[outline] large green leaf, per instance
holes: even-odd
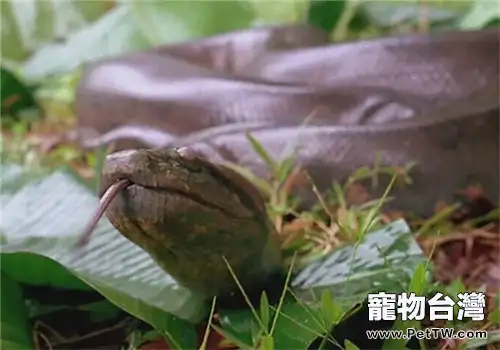
[[[31,335],[31,328],[28,319],[28,314],[23,297],[22,288],[13,280],[1,272],[1,282],[0,286],[1,296],[0,300],[1,304],[0,321],[0,349],[19,350],[33,349],[34,347]]]
[[[9,0],[0,1],[2,21],[2,58],[8,58],[14,60],[22,60],[42,45],[55,39],[64,39],[70,33],[81,28],[90,22],[97,19],[113,5],[111,0],[89,1],[74,0],[66,1],[42,0],[27,0],[23,1]]]
[[[321,0],[316,1],[311,1],[308,14],[308,23],[330,32],[334,29],[341,17],[346,5],[346,0],[339,1]]]
[[[98,291],[112,302],[126,311],[162,330],[172,332],[180,329],[179,334],[195,331],[183,319],[198,321],[206,314],[205,304],[200,298],[181,288],[167,275],[161,270],[145,252],[121,236],[105,218],[101,221],[89,246],[83,251],[76,251],[74,246],[85,225],[98,204],[97,198],[89,190],[67,173],[58,172],[26,184],[12,194],[7,190],[17,182],[8,167],[3,166],[0,170],[2,174],[12,174],[2,180],[2,193],[1,197],[2,217],[0,228],[3,238],[2,255],[13,254],[17,255],[31,253],[47,257],[58,263]],[[194,337],[186,336],[186,341],[191,341]]]
[[[320,261],[310,264],[298,274],[292,284],[304,300],[318,298],[324,289],[331,289],[336,300],[341,300],[349,307],[364,299],[368,292],[379,289],[388,290],[402,290],[407,288],[418,265],[426,259],[411,233],[409,228],[403,220],[398,220],[377,231],[367,234],[357,247],[346,245],[335,251]]]
[[[24,65],[23,73],[27,78],[35,80],[44,78],[51,75],[69,72],[78,67],[83,63],[105,57],[150,47],[150,43],[138,30],[128,4],[117,4],[113,9],[107,12],[97,21],[69,35],[65,43],[52,43],[38,50]]]
[[[0,261],[1,271],[16,281],[29,285],[42,286],[49,286],[66,289],[83,290],[92,290],[89,286],[56,262],[43,256],[29,253],[19,253],[15,254],[4,254],[0,255]]]
[[[462,19],[459,26],[463,29],[477,29],[482,28],[486,26],[490,23],[500,20],[500,6],[495,1],[489,0],[475,0],[472,9]]]

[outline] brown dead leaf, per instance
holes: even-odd
[[[366,188],[362,185],[356,182],[349,185],[346,192],[346,200],[349,205],[360,205],[365,203],[371,200],[372,199]]]
[[[435,205],[434,209],[434,213],[436,213],[447,210],[451,205],[448,203],[444,201],[438,201]]]
[[[393,221],[395,221],[399,219],[404,219],[406,216],[405,212],[392,210],[393,211],[388,211],[384,213],[381,215],[381,219],[384,224],[387,224]]]
[[[315,225],[313,221],[300,218],[298,218],[284,224],[279,234],[284,248],[289,246],[293,242],[297,239],[301,238],[306,236],[307,232],[314,229]]]
[[[307,186],[309,182],[309,178],[307,172],[301,168],[297,166],[293,168],[293,169],[289,175],[286,179],[283,185],[283,190],[284,188],[285,193],[290,193],[292,192],[294,188],[299,188]]]
[[[436,248],[434,256],[432,259],[435,266],[435,276],[436,280],[446,283],[450,283],[459,277],[464,283],[467,287],[477,287],[485,284],[491,288],[498,289],[500,279],[498,275],[500,267],[500,246],[483,245],[479,239],[469,238],[461,240],[451,240],[444,243]]]
[[[435,253],[431,257],[435,266],[435,276],[436,280],[446,283],[450,283],[458,278],[462,279],[466,286],[474,287],[485,285],[497,289],[500,281],[500,242],[497,230],[498,226],[494,224],[490,224],[480,228],[469,229],[465,231],[461,230],[457,227],[454,233],[439,237],[434,236],[418,239],[424,251],[428,254],[432,251]]]

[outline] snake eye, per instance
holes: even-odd
[[[197,158],[203,158],[203,155],[199,152],[189,147],[181,147],[175,150],[183,157],[190,160]]]

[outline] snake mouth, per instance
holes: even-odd
[[[221,212],[225,214],[233,217],[237,217],[237,214],[228,210],[225,208],[207,200],[201,195],[193,192],[188,192],[177,188],[166,186],[151,186],[132,183],[131,182],[129,186],[136,186],[140,188],[160,194],[173,195],[184,198],[193,202],[197,203],[202,206],[210,208]]]
[[[83,232],[77,244],[79,248],[87,245],[90,240],[91,236],[99,221],[105,213],[107,209],[117,195],[122,191],[132,186],[159,193],[174,195],[185,198],[189,200],[197,203],[205,207],[208,207],[221,212],[227,215],[235,216],[235,214],[222,207],[204,199],[203,196],[171,187],[165,187],[151,186],[139,184],[125,178],[117,180],[106,189],[101,197],[99,206],[94,213]]]

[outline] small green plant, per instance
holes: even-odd
[[[411,179],[408,174],[416,164],[412,163],[402,167],[381,166],[379,156],[373,168],[363,167],[355,171],[342,185],[337,182],[333,182],[331,191],[327,191],[326,198],[320,193],[308,174],[299,168],[296,164],[296,148],[279,162],[273,159],[260,143],[248,132],[247,138],[254,151],[263,161],[266,165],[270,174],[268,179],[262,179],[254,175],[249,169],[243,168],[235,164],[226,164],[238,172],[254,184],[263,194],[267,200],[268,213],[277,233],[283,238],[283,246],[286,256],[290,256],[297,252],[301,258],[308,260],[320,258],[344,242],[355,243],[361,241],[366,233],[381,227],[383,223],[381,212],[382,205],[390,200],[388,195],[393,185],[397,182],[411,185]],[[390,175],[391,180],[382,198],[369,201],[360,205],[349,205],[345,195],[350,187],[366,179],[371,179],[373,188],[377,187],[379,181],[378,177],[383,174]],[[302,176],[307,179],[318,200],[318,204],[309,211],[298,212],[297,208],[301,201],[291,193],[297,176]],[[283,232],[286,215],[291,215],[297,218],[301,223],[301,230]]]

